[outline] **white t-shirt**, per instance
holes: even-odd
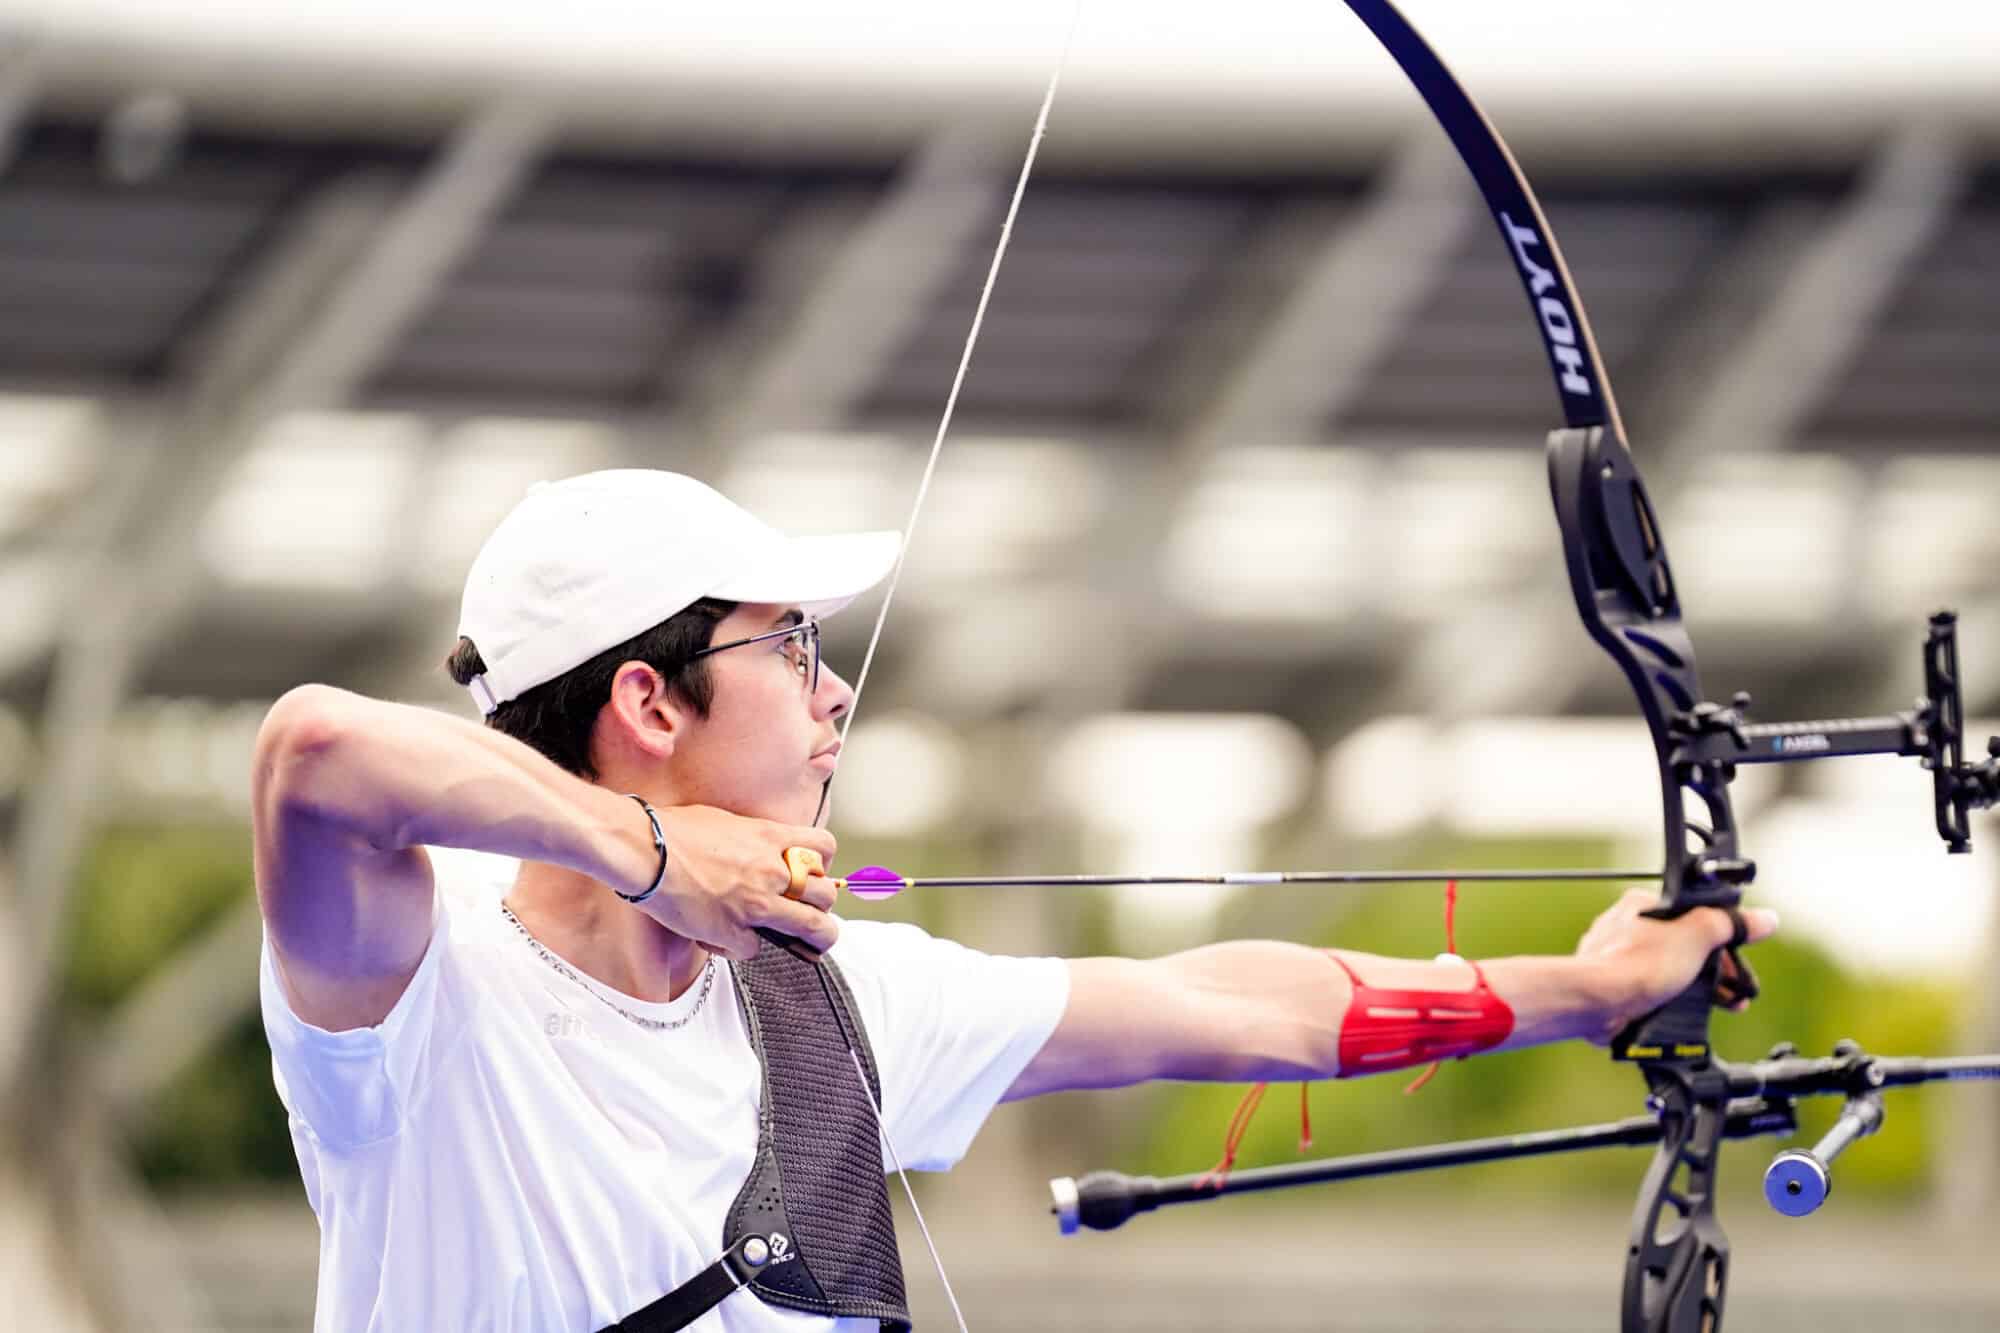
[[[753,1164],[761,1076],[725,962],[671,1003],[647,1003],[551,965],[500,907],[510,874],[439,859],[433,939],[409,986],[380,1026],[332,1033],[298,1019],[278,981],[267,937],[260,957],[261,1000],[276,1084],[321,1233],[317,1333],[463,1330],[484,1333],[594,1333],[684,1282],[719,1257],[726,1214]],[[909,1167],[944,1170],[961,1157],[994,1105],[1052,1033],[1068,1000],[1068,970],[1060,959],[991,957],[904,925],[848,920],[832,953],[848,980],[879,1069],[890,1136]],[[835,1320],[777,1308],[739,1292],[693,1327],[734,1333],[874,1329],[874,1321]],[[645,1017],[684,1026],[647,1030],[610,1006]]]

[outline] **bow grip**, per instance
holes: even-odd
[[[1611,1044],[1612,1058],[1631,1061],[1688,1060],[1704,1061],[1710,1057],[1709,1010],[1712,1005],[1726,1007],[1755,998],[1760,989],[1755,973],[1739,951],[1747,936],[1747,924],[1734,906],[1726,909],[1734,928],[1731,940],[1710,953],[1699,973],[1685,990],[1664,1005],[1625,1026]],[[1692,909],[1655,908],[1643,915],[1657,919],[1670,919]],[[1726,958],[1731,967],[1722,967]]]
[[[1690,985],[1675,998],[1623,1028],[1611,1044],[1613,1059],[1629,1061],[1680,1060],[1705,1060],[1710,1056],[1709,1010],[1715,999],[1723,949],[1711,953]]]

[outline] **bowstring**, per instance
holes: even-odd
[[[1076,0],[1060,58],[1049,80],[967,336],[904,530],[902,543],[871,632],[841,731],[842,744],[851,728],[915,534],[980,334],[1024,194],[1040,147],[1063,72],[1068,64],[1083,1]]]
[[[1072,48],[1082,9],[1082,0],[1075,0],[1061,54],[1048,82],[968,332],[903,533],[903,538],[871,631],[840,733],[843,748],[850,731],[936,470],[1015,224]],[[901,1156],[892,1139],[882,1108],[876,1101],[850,1034],[849,1054],[888,1156],[912,1211],[960,1333],[970,1332],[934,1239],[922,1213]],[[813,823],[820,824],[827,814],[833,775],[828,774]]]
[[[940,1254],[911,1186],[900,1155],[888,1131],[885,1114],[859,1056],[857,1043],[843,1015],[842,1007],[835,999],[826,966],[823,962],[816,969],[825,998],[847,1043],[851,1062],[894,1170],[902,1182],[906,1197],[939,1277],[960,1333],[968,1333],[966,1320],[944,1268]]]

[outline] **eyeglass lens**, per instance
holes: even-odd
[[[808,693],[816,693],[819,680],[820,664],[820,636],[817,621],[807,621],[784,640],[793,665],[807,684]]]

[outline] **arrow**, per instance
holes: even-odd
[[[1660,880],[1661,871],[1598,869],[1546,870],[1458,870],[1239,872],[1216,874],[1139,875],[1109,874],[917,877],[904,875],[884,867],[870,865],[833,880],[837,886],[866,901],[886,900],[906,889],[989,887],[1099,887],[1163,885],[1252,885],[1321,884],[1351,885],[1440,884],[1452,882],[1513,883],[1564,881],[1603,881]]]

